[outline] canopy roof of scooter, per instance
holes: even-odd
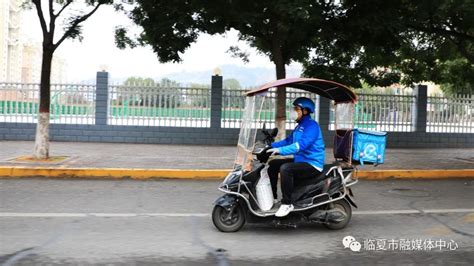
[[[261,86],[260,88],[247,92],[247,96],[250,96],[267,91],[272,88],[289,87],[303,90],[320,95],[320,96],[328,98],[335,101],[336,103],[355,102],[357,101],[357,96],[353,90],[346,86],[336,82],[327,80],[312,78],[289,78],[287,79],[282,79],[267,83]]]

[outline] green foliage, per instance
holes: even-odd
[[[145,106],[162,107],[162,108],[174,106],[178,107],[182,105],[182,92],[178,89],[182,86],[178,82],[167,78],[162,78],[159,82],[155,82],[152,78],[136,77],[128,77],[123,83],[124,87],[117,87],[118,104],[137,106]]]
[[[168,78],[162,78],[158,84],[160,87],[171,88],[177,88],[181,86],[177,81],[172,80]]]
[[[284,0],[263,0],[259,1],[237,0],[228,1],[172,0],[138,0],[136,6],[129,14],[132,20],[144,30],[136,39],[128,37],[125,28],[117,28],[115,41],[120,48],[139,45],[150,45],[161,62],[179,62],[183,54],[201,33],[222,34],[231,29],[239,31],[239,38],[269,58],[277,66],[277,77],[282,78],[286,75],[284,66],[292,61],[303,62],[306,76],[335,80],[359,88],[363,82],[375,86],[388,86],[395,83],[410,85],[423,81],[432,81],[442,85],[448,91],[457,91],[472,87],[474,74],[474,0],[395,0],[391,1],[369,0],[365,1],[351,0],[340,1]],[[233,45],[227,52],[248,61],[248,53]]]
[[[456,59],[437,62],[436,71],[437,77],[432,77],[432,79],[436,79],[441,86],[442,91],[448,95],[461,94],[474,94],[474,69],[473,64],[468,62],[465,58],[457,58]]]
[[[155,86],[155,82],[152,78],[134,77],[128,77],[123,83],[123,85],[128,86],[149,86],[147,87]]]
[[[315,47],[315,54],[304,63],[306,76],[318,75],[319,77],[337,80],[359,88],[362,80],[371,85],[387,86],[393,83],[408,85],[424,81],[431,81],[443,85],[446,91],[462,91],[472,87],[474,74],[474,0],[440,0],[430,1],[426,0],[416,1],[402,0],[386,1],[370,0],[364,1],[346,0],[333,14],[329,28],[324,36],[326,40]]]
[[[227,53],[229,53],[235,58],[239,58],[245,63],[249,63],[249,54],[247,51],[243,51],[237,46],[231,46],[227,51]]]
[[[367,83],[363,81],[361,82],[361,86],[355,89],[357,93],[365,94],[369,93],[376,93],[376,87],[374,86],[372,86]]]
[[[188,86],[191,88],[201,89],[202,88],[206,88],[210,87],[206,84],[198,83],[190,83]]]
[[[239,39],[247,42],[276,63],[288,64],[292,61],[300,61],[306,58],[311,47],[310,37],[318,34],[325,22],[324,17],[329,5],[323,1],[300,0],[290,2],[282,0],[274,1],[267,0],[257,1],[238,0],[230,1],[207,1],[191,0],[187,1],[169,0],[138,0],[136,8],[129,13],[134,22],[143,27],[143,32],[135,42],[144,45],[150,45],[158,56],[160,62],[179,62],[182,54],[197,38],[200,33],[221,34],[233,28],[239,31]],[[120,29],[117,40],[119,47],[126,47],[131,41],[124,33],[125,29]],[[228,51],[246,60],[248,54],[233,46]]]
[[[127,36],[127,32],[126,28],[118,26],[115,29],[115,33],[114,38],[115,36],[115,42],[116,46],[120,49],[125,49],[126,47],[135,48],[137,45],[137,43],[133,40]]]
[[[261,0],[257,1],[239,0],[226,1],[176,0],[137,0],[138,5],[130,12],[131,19],[143,28],[143,33],[133,42],[142,45],[150,45],[157,55],[160,62],[179,62],[183,53],[197,38],[200,33],[217,34],[222,34],[231,29],[239,31],[239,39],[246,42],[252,47],[268,57],[275,64],[277,80],[287,77],[285,66],[293,61],[303,61],[308,55],[312,46],[312,42],[318,40],[317,36],[327,22],[326,17],[334,4],[330,1],[298,0],[291,1],[283,0]],[[285,92],[280,90],[277,93],[277,120],[284,122],[285,112]],[[245,61],[249,59],[247,53],[234,46],[229,49],[229,52]],[[126,47],[129,42],[126,36],[119,32],[120,36],[116,39],[119,43],[118,47]],[[283,127],[283,123],[278,126]],[[284,132],[283,128],[279,132]]]
[[[233,79],[224,79],[223,82],[223,88],[226,89],[235,90],[242,89],[242,88],[238,80],[231,78]]]

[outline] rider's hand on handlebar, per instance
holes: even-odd
[[[271,146],[267,145],[261,150],[261,154],[263,154],[267,153],[268,150],[272,148]]]
[[[269,156],[273,156],[276,155],[280,153],[280,150],[277,148],[273,148],[269,149],[265,152],[270,153],[272,154]]]

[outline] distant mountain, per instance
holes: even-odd
[[[223,65],[218,67],[221,69],[221,74],[224,79],[230,79],[232,78],[238,80],[242,87],[255,87],[276,79],[275,68],[253,67],[247,67],[231,65]],[[201,71],[186,71],[178,72],[156,77],[155,80],[159,80],[163,78],[174,80],[182,84],[195,83],[206,84],[210,84],[211,78],[213,74],[213,68]],[[301,68],[293,67],[287,67],[287,77],[299,77],[302,71]]]

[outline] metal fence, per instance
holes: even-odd
[[[210,128],[211,104],[211,88],[176,87],[169,85],[137,86],[108,85],[108,115],[107,124],[112,125],[184,127]],[[377,131],[410,132],[415,131],[416,95],[359,94],[359,100],[356,104],[354,118],[356,127]],[[51,123],[72,124],[95,124],[96,85],[74,84],[51,84]],[[474,96],[457,96],[455,97],[428,97],[426,109],[427,116],[426,132],[455,133],[474,133]],[[0,82],[0,122],[23,123],[36,123],[39,106],[39,84]],[[245,100],[245,90],[222,89],[221,128],[240,128]],[[267,128],[275,127],[276,90],[270,90],[264,103],[260,119],[267,124]],[[293,100],[301,96],[313,98],[319,111],[319,100],[316,95],[287,87],[287,118],[292,107]],[[330,109],[330,130],[334,130],[334,109]],[[287,130],[296,127],[292,120],[286,123]],[[319,118],[319,112],[314,117]]]
[[[221,128],[240,128],[245,101],[245,90],[228,90],[224,89],[223,92],[222,111]],[[269,91],[263,104],[262,111],[260,115],[260,123],[266,123],[267,128],[275,127],[276,92],[274,89]],[[315,113],[316,120],[319,116],[318,95],[296,89],[287,88],[286,96],[287,118],[289,117],[289,113],[292,109],[292,102],[299,97],[307,97],[312,99],[316,104],[316,115]],[[296,126],[296,122],[287,120],[286,129],[292,129]]]
[[[474,96],[462,95],[464,96],[448,97],[428,97],[427,116],[427,132],[459,133],[474,133]]]
[[[172,87],[148,86],[131,86],[111,85],[109,88],[109,101],[108,124],[113,125],[152,126],[191,127],[210,127],[210,100],[211,92],[210,88]]]
[[[244,111],[245,101],[245,90],[236,90],[224,89],[222,93],[223,97],[222,102],[222,107],[221,128],[240,128],[242,119],[242,115]]]
[[[95,85],[73,84],[51,84],[51,91],[50,114],[50,123],[73,124],[95,124],[95,104],[96,100]],[[39,84],[29,83],[14,83],[2,82],[0,85],[0,122],[27,123],[36,123],[39,109]]]
[[[359,94],[359,99],[355,106],[354,119],[354,123],[355,127],[365,129],[379,131],[406,132],[414,131],[414,112],[416,101],[416,96],[411,94],[399,95],[377,94]],[[334,108],[333,105],[330,111],[330,129],[334,131]]]

